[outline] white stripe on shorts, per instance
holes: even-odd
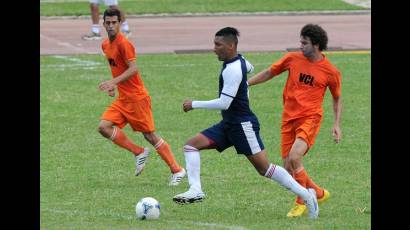
[[[241,122],[242,127],[247,140],[253,155],[254,154],[262,151],[260,147],[254,131],[252,127],[252,123],[249,121],[245,122]]]

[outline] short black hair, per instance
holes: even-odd
[[[300,33],[301,36],[305,37],[309,37],[312,43],[312,45],[319,45],[319,49],[320,51],[325,50],[327,49],[328,37],[326,32],[323,28],[318,25],[314,24],[306,24],[302,29]]]
[[[227,41],[234,42],[237,46],[238,42],[238,38],[240,35],[239,31],[235,28],[231,27],[226,27],[221,29],[217,32],[216,32],[215,36],[220,36],[224,37],[224,40]]]
[[[104,12],[103,17],[105,23],[105,20],[106,16],[112,17],[113,16],[117,16],[117,17],[120,23],[122,21],[121,14],[120,10],[119,9],[111,8],[107,8]]]

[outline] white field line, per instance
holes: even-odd
[[[45,209],[41,209],[41,211],[49,212],[57,214],[60,214],[72,217],[77,216],[101,217],[110,217],[128,220],[132,220],[137,218],[131,215],[124,215],[120,213],[115,213],[108,211],[100,211],[94,212],[79,210],[52,209],[47,208]],[[168,220],[164,220],[167,222],[176,222],[174,223],[189,225],[196,226],[200,225],[201,226],[211,227],[213,229],[218,228],[222,229],[235,230],[246,230],[246,228],[241,226],[234,225],[230,225],[214,223],[203,222],[189,221],[182,221]]]
[[[41,69],[44,70],[54,70],[59,71],[57,70],[63,71],[67,69],[79,69],[92,70],[100,68],[104,65],[100,63],[97,65],[91,65],[83,64],[77,63],[79,64],[49,64],[41,65]],[[168,64],[163,64],[159,65],[143,65],[137,66],[142,69],[147,68],[182,68],[193,67],[206,66],[210,66],[207,64],[174,64],[176,65]],[[258,64],[254,64],[254,66],[265,66],[267,67],[273,63],[256,63]]]
[[[87,60],[85,60],[69,56],[62,56],[56,55],[58,56],[50,56],[57,58],[69,61],[75,63],[71,64],[49,64],[41,65],[41,69],[49,69],[62,70],[71,68],[92,69],[96,69],[104,64],[103,63]],[[208,66],[208,64],[191,64],[187,63],[185,64],[163,64],[141,65],[138,67],[143,68],[149,68],[153,67],[158,68],[181,68],[201,66]],[[325,54],[371,54],[371,51],[365,50],[360,50],[356,51],[325,51]],[[275,61],[273,59],[272,62],[260,63],[253,63],[254,66],[265,66],[267,67]]]
[[[58,65],[45,65],[41,66],[41,70],[49,70],[60,71],[64,71],[68,69],[73,69],[90,70],[94,70],[99,68],[100,67],[93,66],[75,65],[69,65],[62,64]]]
[[[94,61],[88,60],[86,60],[70,56],[63,56],[55,55],[57,56],[52,56],[52,57],[65,60],[70,62],[74,62],[71,64],[51,64],[41,65],[41,69],[42,69],[63,70],[72,68],[81,69],[95,69],[98,67],[103,65],[102,63]]]
[[[73,62],[77,64],[80,64],[88,66],[99,65],[101,65],[101,63],[99,62],[89,60],[85,60],[69,56],[65,56],[55,55],[57,56],[52,56],[56,58],[65,60]]]
[[[232,225],[220,224],[213,223],[201,222],[197,222],[191,221],[193,222],[185,221],[174,221],[179,223],[182,222],[186,224],[191,224],[195,226],[202,225],[200,226],[204,226],[211,227],[211,229],[219,228],[233,230],[246,230],[246,228],[241,226]]]

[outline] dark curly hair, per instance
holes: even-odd
[[[320,51],[328,49],[327,48],[328,39],[326,31],[321,27],[319,25],[313,24],[306,24],[302,29],[300,33],[301,36],[305,37],[309,37],[312,43],[312,45],[319,45],[319,49]]]

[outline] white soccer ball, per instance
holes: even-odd
[[[151,197],[144,197],[146,198],[142,198],[136,205],[136,212],[137,218],[141,220],[150,219],[158,219],[160,215],[160,206],[159,202],[155,199]]]

